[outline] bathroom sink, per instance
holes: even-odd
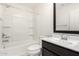
[[[79,41],[73,41],[75,40],[69,41],[70,40],[66,41],[70,44],[72,45],[70,46],[76,46],[79,42]]]
[[[57,37],[51,37],[47,39],[50,40],[48,41],[59,43],[57,44],[61,44],[67,46],[75,46],[79,44],[79,41],[77,40],[73,40],[69,39],[65,40]]]
[[[63,40],[62,43],[69,46],[74,46],[78,45],[79,41],[71,40]]]
[[[79,42],[79,41],[75,40],[62,40],[61,38],[57,38],[51,37],[49,40],[56,42],[62,43],[62,44],[70,46],[76,46]]]
[[[58,38],[51,37],[50,39],[49,37],[49,40],[54,42],[58,42],[62,39]]]

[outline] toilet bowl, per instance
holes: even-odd
[[[41,45],[39,44],[32,44],[27,47],[27,52],[28,56],[39,56],[41,53]]]

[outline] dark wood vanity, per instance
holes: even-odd
[[[79,52],[66,48],[52,43],[42,40],[42,56],[79,56]]]

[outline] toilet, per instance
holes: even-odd
[[[39,44],[32,44],[27,47],[27,52],[28,56],[39,56],[41,53],[41,45]]]

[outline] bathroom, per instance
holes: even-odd
[[[79,32],[78,30],[79,28],[78,22],[79,8],[78,10],[79,6],[79,3],[0,3],[0,56],[79,56],[79,34],[78,36]]]

